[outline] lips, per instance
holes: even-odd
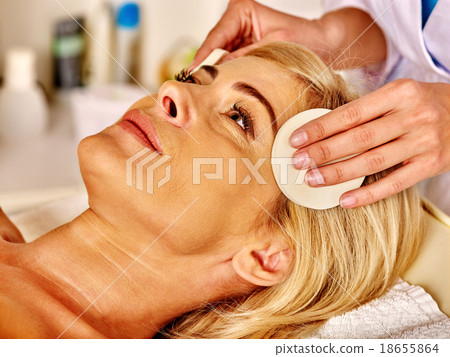
[[[148,117],[141,113],[139,109],[134,109],[129,111],[124,115],[122,119],[118,124],[120,127],[132,135],[143,145],[161,154],[162,152],[161,144],[154,127]]]

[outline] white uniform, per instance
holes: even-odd
[[[450,82],[450,0],[439,0],[422,31],[421,0],[324,0],[324,7],[326,12],[333,11],[341,8],[350,7],[358,8],[370,14],[384,33],[387,43],[387,58],[380,74],[380,86],[387,82],[400,78],[412,78],[420,81],[433,82]],[[433,63],[434,58],[440,65]]]
[[[376,86],[381,86],[387,82],[401,78],[411,78],[419,81],[432,82],[443,82],[450,83],[450,0],[439,0],[422,30],[422,7],[421,0],[323,0],[325,12],[351,7],[360,9],[371,15],[383,32],[387,42],[387,57],[385,62],[376,74]],[[443,210],[450,215],[450,171],[421,184],[423,190],[430,200]]]

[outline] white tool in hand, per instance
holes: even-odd
[[[228,51],[218,48],[216,48],[211,52],[207,58],[194,69],[191,73],[193,73],[199,70],[202,66],[207,65],[213,66],[214,65],[225,55],[229,53]]]

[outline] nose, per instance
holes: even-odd
[[[191,95],[183,83],[179,83],[174,81],[168,81],[162,85],[158,93],[158,102],[163,109],[166,120],[175,126],[188,128],[192,121],[192,108],[188,105],[193,102],[191,100]]]

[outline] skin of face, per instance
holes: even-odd
[[[72,221],[27,244],[0,243],[0,268],[6,267],[7,285],[5,311],[10,311],[1,321],[8,321],[10,336],[56,337],[63,333],[65,337],[120,337],[149,338],[173,319],[208,302],[251,293],[258,286],[268,286],[278,283],[287,274],[292,257],[282,240],[266,229],[262,221],[271,219],[257,203],[269,210],[281,194],[273,178],[269,158],[276,128],[293,115],[294,105],[282,115],[272,130],[272,119],[265,105],[249,93],[249,85],[269,101],[275,118],[281,115],[303,89],[278,65],[260,58],[243,57],[215,67],[218,73],[215,77],[205,68],[196,73],[191,83],[168,81],[160,89],[156,99],[169,112],[176,108],[176,116],[172,117],[150,97],[144,97],[129,108],[145,116],[145,123],[154,125],[162,147],[162,155],[170,155],[170,160],[155,171],[155,182],[163,177],[168,164],[171,168],[171,179],[151,194],[126,185],[126,161],[145,147],[142,142],[123,128],[123,118],[97,135],[86,138],[79,145],[80,168],[88,192],[90,208]],[[193,184],[193,162],[195,158],[218,158],[224,162],[223,179],[201,178],[200,184]],[[261,158],[266,159],[258,171],[267,184],[258,183],[243,163],[242,158],[254,164]],[[239,123],[236,106],[252,116],[254,132],[244,131]],[[236,184],[229,183],[229,158],[236,161]],[[211,165],[204,165],[201,174],[215,171]],[[10,317],[20,321],[21,325],[11,324]],[[248,90],[242,91],[245,82]]]
[[[266,107],[256,98],[236,89],[236,82],[243,82],[254,88],[264,96],[272,107],[276,118],[296,99],[299,89],[292,85],[293,79],[288,73],[276,64],[263,59],[249,56],[240,58],[214,67],[219,71],[214,79],[204,68],[194,74],[195,83],[166,82],[155,97],[170,112],[170,102],[176,106],[176,116],[172,117],[149,96],[140,99],[130,109],[137,109],[153,124],[162,147],[162,155],[170,155],[171,159],[155,171],[155,182],[164,177],[166,165],[171,165],[171,180],[158,189],[155,185],[153,194],[146,193],[145,183],[143,191],[126,185],[126,160],[144,148],[142,143],[116,123],[96,135],[86,138],[80,143],[78,151],[81,171],[89,196],[90,206],[117,230],[128,233],[127,238],[136,242],[137,248],[145,248],[157,237],[163,234],[158,244],[180,254],[214,253],[225,247],[245,244],[257,236],[255,219],[263,211],[256,201],[269,210],[280,194],[271,170],[270,155],[274,134],[271,124],[273,120]],[[193,184],[193,158],[218,158],[223,161],[223,179],[208,179],[203,174],[216,172],[213,165],[201,165],[201,184]],[[245,131],[234,119],[236,115],[235,104],[243,108],[252,118],[254,132]],[[249,160],[254,165],[260,157],[266,159],[258,171],[268,184],[259,184],[243,162],[243,158]],[[229,182],[230,159],[236,162],[236,184]],[[277,128],[292,115],[291,109],[282,114],[273,127]],[[248,174],[251,178],[249,183],[241,183]]]

